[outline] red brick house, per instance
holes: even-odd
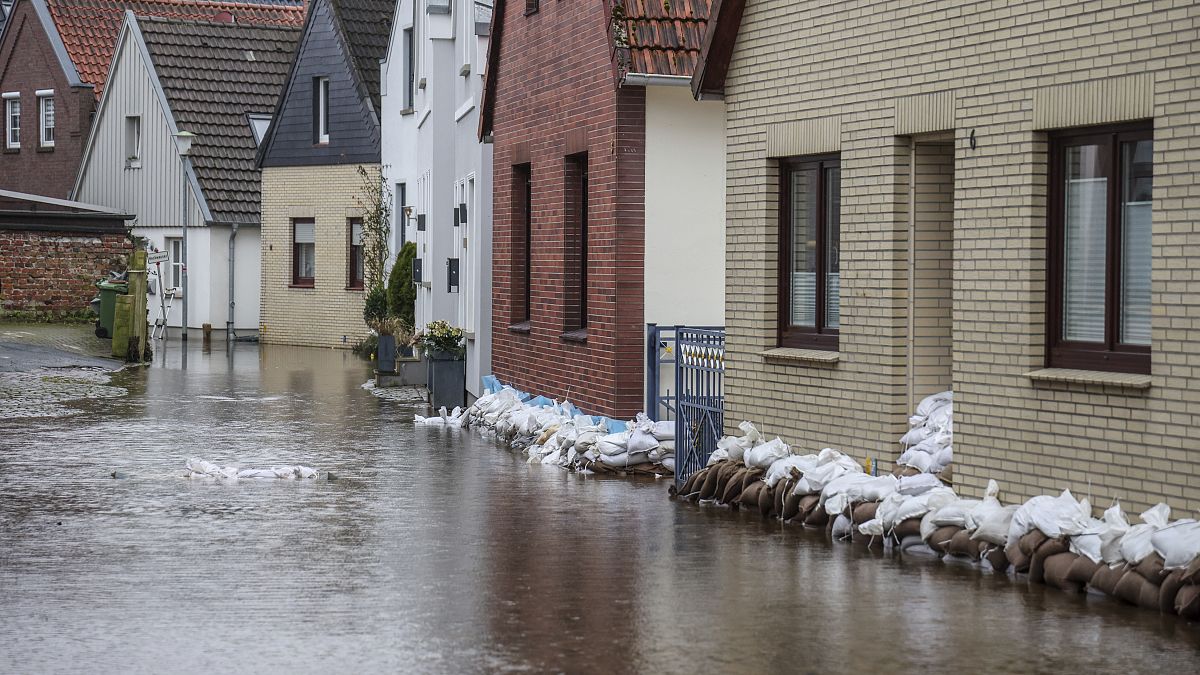
[[[126,8],[141,16],[193,19],[220,17],[239,23],[300,26],[304,17],[303,0],[273,0],[269,2],[215,2],[207,0],[15,0],[0,36],[0,111],[3,115],[0,144],[0,188],[55,197],[68,197],[76,176],[97,102],[102,92]]]
[[[481,112],[480,137],[493,143],[493,372],[501,381],[535,393],[572,401],[590,413],[626,418],[641,409],[644,398],[645,323],[721,325],[724,317],[724,103],[692,101],[688,87],[702,42],[709,8],[709,0],[608,0],[596,2],[496,0]]]

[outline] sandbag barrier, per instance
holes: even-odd
[[[675,422],[654,422],[641,412],[630,422],[585,415],[568,402],[561,403],[541,397],[534,397],[510,387],[498,386],[467,408],[441,409],[438,415],[430,417],[415,415],[414,422],[419,425],[473,428],[523,453],[530,464],[556,465],[568,470],[585,473],[660,476],[673,476]]]
[[[689,477],[677,491],[673,484],[668,491],[672,498],[755,511],[765,518],[825,530],[831,538],[910,555],[923,555],[972,564],[984,569],[1071,592],[1101,594],[1129,604],[1180,616],[1190,621],[1200,620],[1200,522],[1191,519],[1169,520],[1170,508],[1162,503],[1141,514],[1141,524],[1130,526],[1118,503],[1095,519],[1087,499],[1078,501],[1066,490],[1060,496],[1037,496],[1021,504],[1002,505],[999,486],[993,479],[980,499],[962,499],[941,477],[930,474],[871,476],[846,454],[827,448],[817,454],[795,455],[779,438],[767,443],[749,422],[740,425],[743,436],[725,438],[707,467]]]

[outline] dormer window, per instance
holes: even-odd
[[[327,144],[329,140],[329,81],[328,77],[318,77],[313,79],[314,91],[313,126],[315,144]]]
[[[56,124],[54,90],[40,90],[35,92],[39,102],[39,147],[44,148],[53,148],[55,144],[55,134]]]
[[[3,95],[5,115],[5,149],[16,150],[20,148],[21,103],[18,92],[5,92]]]

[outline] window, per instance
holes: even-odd
[[[55,144],[55,101],[52,90],[37,92],[39,104],[39,145],[43,148],[52,148]]]
[[[21,103],[17,93],[13,92],[3,94],[5,105],[5,147],[8,149],[19,149],[20,143]]]
[[[779,342],[780,346],[837,350],[840,318],[840,163],[836,157],[781,161],[779,287]]]
[[[313,124],[315,144],[325,144],[329,142],[328,114],[329,108],[329,79],[325,77],[313,78],[314,95]]]
[[[405,110],[410,111],[414,108],[415,102],[415,55],[414,34],[413,27],[403,29],[404,69],[406,81],[405,85],[403,106]]]
[[[588,322],[588,153],[579,153],[567,157],[564,169],[564,193],[565,197],[564,212],[566,216],[565,245],[568,254],[566,279],[568,286],[566,294],[567,304],[565,315],[566,322],[565,331],[586,330]]]
[[[311,219],[294,219],[293,224],[292,286],[313,287],[315,282],[315,221]]]
[[[182,283],[181,273],[183,264],[182,245],[182,238],[174,237],[169,237],[165,239],[165,247],[169,257],[168,264],[168,268],[165,281],[168,287],[177,289],[177,295],[182,295],[182,291],[181,287]]]
[[[407,188],[406,183],[396,183],[394,194],[395,202],[394,212],[396,221],[396,229],[399,239],[398,253],[400,248],[406,243],[407,239],[408,214],[405,211],[407,195]]]
[[[1149,374],[1151,335],[1151,245],[1153,144],[1150,124],[1072,130],[1051,136],[1049,181],[1048,244],[1047,366]]]
[[[269,128],[272,118],[271,114],[249,113],[248,120],[256,145],[261,145],[263,139]]]
[[[130,168],[135,168],[140,167],[141,133],[140,116],[127,116],[125,119],[125,144],[126,166]]]
[[[363,222],[361,218],[352,218],[348,220],[349,234],[349,254],[348,287],[352,289],[362,289],[364,285],[364,250],[362,236]]]
[[[528,323],[531,319],[532,293],[532,215],[533,209],[531,164],[513,166],[513,185],[512,202],[514,206],[512,220],[514,227],[513,256],[516,269],[513,279],[513,323]]]
[[[526,4],[525,15],[527,16],[538,12],[540,4],[540,0],[526,0]]]

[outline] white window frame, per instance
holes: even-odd
[[[55,144],[56,116],[56,107],[54,95],[54,90],[39,90],[35,92],[38,101],[39,148],[53,148]],[[52,124],[47,125],[47,112],[48,108]]]
[[[141,115],[127,115],[125,119],[125,150],[126,154],[125,165],[128,168],[140,168],[141,164],[142,133],[141,132]]]
[[[1,95],[4,102],[4,112],[5,148],[11,150],[18,150],[20,146],[20,128],[21,110],[20,96],[18,92],[6,92]],[[15,114],[16,125],[13,124]],[[14,129],[16,133],[14,141]]]
[[[164,247],[169,256],[167,277],[166,281],[170,283],[165,287],[176,289],[175,297],[182,297],[182,289],[181,285],[183,261],[182,260],[182,237],[175,237],[169,236],[164,238]]]
[[[317,113],[317,136],[319,144],[328,144],[330,139],[328,122],[329,122],[329,77],[319,77],[316,79],[318,100]]]

